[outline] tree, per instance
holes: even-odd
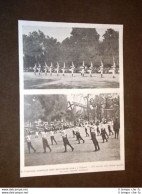
[[[56,41],[58,40],[48,36],[45,36],[44,33],[39,30],[38,32],[34,31],[34,32],[29,33],[29,35],[23,35],[23,44],[24,62],[24,67],[33,67],[36,62],[36,64],[40,63],[43,67],[45,64],[45,62],[50,63],[48,62],[53,62],[54,67],[56,62],[59,60],[60,52],[60,43]]]
[[[64,117],[66,116],[67,102],[66,96],[64,95],[41,95],[37,96],[31,95],[29,96],[25,96],[25,121],[34,121],[40,119],[47,121],[55,120],[60,120]]]
[[[119,33],[116,31],[112,29],[107,29],[104,35],[102,36],[104,37],[103,42],[102,41],[100,48],[101,46],[101,53],[103,56],[103,58],[106,64],[113,64],[113,56],[115,59],[115,61],[118,66],[119,64]]]
[[[97,32],[95,28],[72,28],[71,36],[66,38],[60,43],[54,38],[47,35],[40,31],[35,31],[28,34],[30,35],[23,35],[23,43],[24,63],[24,67],[27,68],[32,67],[36,64],[40,63],[42,67],[45,65],[45,62],[50,65],[52,61],[54,69],[58,61],[61,67],[65,61],[66,65],[68,69],[73,61],[78,72],[80,66],[84,60],[85,65],[89,67],[92,61],[94,66],[99,67],[102,59],[106,68],[107,65],[110,67],[113,63],[113,56],[117,66],[119,63],[119,33],[112,29],[107,29],[103,36],[104,38],[102,42],[99,39],[100,35]]]
[[[101,94],[97,95],[94,95],[96,96],[90,99],[90,105],[94,108],[95,112],[95,117],[101,121],[102,119],[102,118],[106,117],[105,112],[103,111],[107,110],[106,111],[108,110],[109,111],[110,109],[111,113],[111,117],[117,117],[115,116],[119,117],[119,95],[115,94]]]
[[[49,120],[50,121],[55,119],[57,120],[61,120],[63,116],[64,117],[67,107],[67,100],[65,95],[49,95],[45,97],[44,97],[41,102],[42,106],[46,107],[45,108],[45,120]]]
[[[70,63],[73,61],[76,67],[79,67],[82,63],[84,60],[86,65],[89,64],[90,64],[91,61],[94,61],[99,52],[98,47],[99,49],[99,35],[96,30],[95,28],[73,28],[71,33],[71,37],[70,38],[66,38],[62,43],[62,51],[64,56],[64,60],[69,62]]]
[[[28,96],[25,96],[24,111],[24,116],[25,122],[28,121],[32,122],[39,119],[43,119],[45,114],[45,110],[42,106],[38,98],[36,98],[32,95]]]

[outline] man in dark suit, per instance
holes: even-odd
[[[119,134],[120,124],[118,120],[118,118],[116,118],[114,122],[114,126],[113,124],[115,135],[115,140],[117,138],[118,140]]]
[[[107,143],[108,141],[108,135],[105,128],[105,124],[101,124],[101,134],[103,141],[104,144],[105,139]]]
[[[100,149],[98,141],[96,137],[97,129],[96,130],[97,126],[93,126],[93,123],[91,123],[90,129],[93,145],[94,143],[95,149],[94,151],[99,151]]]

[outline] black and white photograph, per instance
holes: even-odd
[[[42,166],[46,165],[50,166],[51,165],[55,167],[60,164],[77,164],[84,163],[105,162],[120,162],[123,155],[120,150],[120,142],[123,142],[123,136],[124,130],[122,125],[120,125],[120,97],[118,93],[96,93],[74,94],[64,94],[24,95],[24,135],[22,140],[24,148],[24,166],[27,167]]]
[[[122,51],[122,25],[77,24],[41,22],[35,22],[31,23],[27,21],[23,22],[19,22],[19,28],[20,54],[20,67],[22,70],[21,74],[24,84],[24,89],[67,89],[98,88],[120,88],[120,75],[123,74]]]
[[[124,127],[123,94],[123,25],[93,24],[67,23],[47,22],[19,21],[19,53],[20,87],[20,177],[62,174],[68,174],[88,172],[125,170],[124,159]]]
[[[142,194],[139,189],[142,184],[142,147],[141,128],[142,124],[141,113],[142,90],[141,55],[139,54],[142,49],[141,39],[142,1],[138,0],[128,1],[98,0],[49,0],[31,1],[5,0],[0,3],[1,33],[0,71],[1,75],[0,127],[1,131],[0,150],[0,180],[1,192],[22,194],[39,193],[44,193],[48,194],[48,190],[54,193],[54,188],[67,188],[60,194],[69,194],[68,191],[75,194],[74,188],[89,194],[107,193],[111,194]],[[91,188],[86,190],[83,188]]]

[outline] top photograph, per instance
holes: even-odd
[[[68,23],[44,22],[19,21],[19,54],[20,76],[20,80],[24,89],[80,89],[103,88],[119,88],[122,80],[123,74],[123,25],[101,24],[90,24]]]

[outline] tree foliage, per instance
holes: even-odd
[[[103,60],[108,64],[113,64],[113,57],[115,57],[115,61],[118,66],[119,62],[119,34],[118,32],[113,30],[114,29],[108,29],[103,36],[104,38],[103,42],[101,44],[102,50],[101,48],[102,53],[101,53],[103,56]]]
[[[65,95],[46,95],[35,96],[31,95],[29,96],[25,96],[25,121],[34,121],[40,119],[47,121],[57,120],[61,120],[63,118],[66,111],[67,105],[67,100]]]
[[[106,117],[106,112],[109,112],[107,113],[111,115],[107,115],[111,117],[111,118],[118,117],[119,117],[119,95],[115,94],[98,94],[100,95],[95,95],[95,97],[91,98],[89,102],[91,106],[92,106],[94,111],[93,110],[93,114],[95,111],[95,117],[100,120],[101,120]]]
[[[36,120],[40,119],[44,121],[60,121],[63,119],[67,121],[71,121],[74,122],[79,118],[81,118],[87,120],[88,118],[88,110],[89,112],[90,118],[102,120],[102,118],[111,117],[109,118],[119,117],[119,95],[115,94],[101,94],[93,96],[89,96],[88,100],[88,104],[87,108],[84,108],[76,109],[76,106],[70,106],[73,108],[68,108],[69,106],[67,100],[67,96],[65,95],[35,95],[37,96],[31,95],[26,95],[24,101],[25,122],[29,122],[28,121],[32,122]],[[108,113],[107,115],[106,117],[106,113]]]
[[[62,66],[65,61],[66,67],[70,66],[73,61],[77,69],[82,63],[84,61],[86,65],[90,66],[91,60],[95,66],[99,66],[102,59],[105,65],[109,64],[112,65],[113,63],[113,56],[115,59],[116,65],[120,64],[118,60],[119,56],[119,33],[112,29],[107,29],[103,36],[103,41],[99,40],[100,36],[97,32],[95,28],[72,28],[71,35],[63,40],[61,44],[55,38],[44,35],[44,33],[40,31],[36,32],[36,31],[29,33],[29,35],[23,35],[23,43],[24,63],[24,67],[33,67],[35,63],[39,63],[43,66],[45,65],[45,61],[49,66],[52,61],[54,68],[58,61]]]

